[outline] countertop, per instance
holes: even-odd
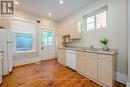
[[[73,50],[78,51],[87,52],[94,53],[101,54],[114,55],[118,53],[118,50],[116,49],[109,49],[109,51],[104,51],[100,48],[96,48],[92,49],[85,47],[62,47],[58,49],[60,49]]]

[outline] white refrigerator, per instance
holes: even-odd
[[[3,53],[3,59],[2,70],[2,74],[5,75],[9,74],[12,70],[13,66],[13,51],[12,46],[13,48],[13,43],[11,42],[13,42],[11,29],[0,29],[0,50],[1,50],[5,51]]]

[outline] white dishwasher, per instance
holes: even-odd
[[[76,70],[76,51],[70,50],[66,50],[66,65],[70,68],[74,70]]]

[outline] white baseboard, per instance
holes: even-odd
[[[127,76],[123,74],[117,72],[117,76],[116,80],[121,83],[126,84],[127,84]]]
[[[127,86],[125,87],[130,87],[130,83],[128,82],[127,81]]]
[[[27,64],[34,63],[40,61],[40,59],[38,58],[26,58],[28,59],[23,59],[15,60],[14,62],[14,66],[18,66]]]

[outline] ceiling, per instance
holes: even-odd
[[[94,1],[92,0],[63,0],[64,2],[63,4],[59,4],[59,0],[16,0],[20,3],[17,6],[16,4],[16,9],[30,13],[34,14],[35,15],[43,17],[47,17],[48,18],[56,21],[60,21],[70,15],[74,12],[88,4],[90,1]],[[52,13],[52,16],[51,17],[47,14],[50,12]]]

